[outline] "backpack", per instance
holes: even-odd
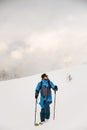
[[[40,88],[40,92],[42,97],[46,98],[51,95],[51,89],[50,80],[48,80],[48,87],[46,86],[42,86],[42,80],[41,83]]]

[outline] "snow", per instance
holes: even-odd
[[[87,130],[87,65],[81,65],[83,66],[79,66],[66,69],[62,70],[57,70],[50,72],[46,73],[49,75],[50,80],[51,80],[56,84],[58,85],[59,89],[57,93],[56,100],[56,116],[54,121],[53,118],[53,103],[51,106],[51,118],[48,122],[43,125],[39,127],[35,127],[34,124],[35,104],[35,100],[34,96],[35,88],[37,84],[40,80],[40,74],[29,77],[27,77],[19,79],[4,81],[0,82],[0,130],[29,130],[46,129],[44,130],[52,129],[57,130],[55,129],[62,130]],[[39,117],[40,107],[38,103],[37,117],[37,121],[39,121]],[[68,74],[70,74],[72,78],[72,80],[68,81]]]

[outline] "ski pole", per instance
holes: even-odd
[[[37,109],[37,100],[36,98],[35,105],[35,114],[34,125],[36,125],[36,121]]]
[[[54,91],[54,104],[53,115],[53,120],[55,120],[55,113],[56,101],[56,91]]]

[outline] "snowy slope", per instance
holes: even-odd
[[[87,130],[87,66],[85,65],[83,66],[75,67],[67,69],[62,70],[58,70],[54,71],[48,73],[49,77],[53,82],[59,86],[59,92],[57,93],[56,106],[56,118],[53,122],[53,103],[51,106],[51,118],[48,123],[44,124],[43,126],[37,127],[34,126],[34,112],[35,104],[34,93],[35,87],[38,81],[40,81],[40,74],[33,76],[25,78],[17,79],[9,81],[1,82],[0,83],[0,130],[27,130],[31,129],[33,130],[40,129],[44,130],[42,129],[49,130],[47,129],[57,130],[55,129],[62,130]],[[72,75],[72,80],[69,82],[67,78],[67,73]],[[39,121],[39,115],[40,107],[38,104],[37,121]]]

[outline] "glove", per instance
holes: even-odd
[[[37,90],[35,93],[35,99],[39,98],[38,97],[39,92]]]
[[[35,94],[35,99],[39,98],[37,97],[39,96]]]
[[[55,89],[53,90],[58,91],[58,88],[55,84]]]

